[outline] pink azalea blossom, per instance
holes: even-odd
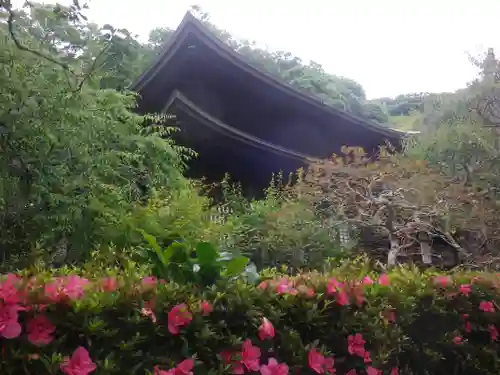
[[[454,336],[452,340],[455,345],[459,345],[463,344],[463,340],[462,336]]]
[[[78,347],[74,352],[70,358],[66,358],[64,362],[60,366],[62,372],[68,375],[87,375],[91,373],[96,370],[96,364],[92,360],[87,350],[83,347]]]
[[[258,371],[260,367],[260,359],[261,353],[260,349],[256,346],[252,345],[251,339],[246,339],[242,346],[241,363],[250,371]]]
[[[391,369],[390,375],[399,375],[399,369],[396,367],[395,367]]]
[[[89,283],[87,279],[81,277],[76,275],[69,275],[69,276],[57,278],[51,282],[45,285],[45,296],[54,302],[58,302],[65,299],[73,300],[77,300],[84,296],[85,292],[85,288]]]
[[[104,277],[101,282],[101,287],[102,291],[107,292],[112,292],[116,291],[118,287],[116,278],[112,277]]]
[[[464,329],[466,333],[470,333],[472,329],[472,326],[470,321],[466,321],[464,324]]]
[[[360,333],[356,333],[358,334],[348,336],[348,352],[352,355],[357,355],[363,358],[365,358],[365,353],[366,351],[364,346],[366,342],[363,338],[363,337]]]
[[[27,322],[28,339],[32,344],[37,345],[46,345],[50,343],[53,339],[53,334],[56,328],[45,315],[38,315]]]
[[[170,333],[176,335],[180,333],[180,328],[187,326],[192,320],[192,315],[185,304],[179,304],[174,306],[168,314],[168,329]]]
[[[21,326],[18,321],[18,312],[21,308],[17,305],[9,304],[0,304],[0,337],[5,337],[3,338],[10,339],[15,338],[19,336],[21,332]]]
[[[367,375],[381,375],[382,373],[382,371],[370,366],[371,367],[367,367],[366,370]]]
[[[204,316],[208,315],[213,311],[213,307],[209,302],[204,300],[200,302],[200,306],[202,313]]]
[[[492,341],[496,341],[498,339],[499,335],[499,333],[495,325],[490,324],[489,326],[488,324],[488,328],[490,335],[490,337]]]
[[[344,286],[344,284],[340,282],[338,282],[335,278],[331,278],[328,282],[327,287],[327,294],[330,295],[334,294],[341,290]]]
[[[300,285],[298,286],[297,287],[297,291],[301,294],[307,297],[314,297],[316,294],[313,288],[305,285]]]
[[[231,365],[230,366],[230,367],[232,374],[239,375],[244,374],[245,371],[243,366],[240,361],[234,359],[232,353],[229,351],[224,351],[220,353],[219,354],[225,366]]]
[[[277,294],[289,294],[296,295],[298,292],[294,287],[292,282],[286,278],[281,278],[278,282],[275,288]]]
[[[21,294],[19,290],[18,291],[18,286],[21,280],[19,277],[11,273],[9,273],[6,278],[6,279],[0,282],[0,300],[3,300],[3,304],[19,304],[21,301]]]
[[[362,284],[365,285],[373,285],[374,283],[374,282],[369,276],[365,276],[362,281]]]
[[[335,374],[334,363],[334,359],[331,357],[325,357],[314,348],[312,348],[308,355],[308,359],[309,367],[314,371],[319,374]]]
[[[451,278],[448,276],[436,276],[434,279],[434,283],[444,288],[445,287],[447,287],[451,282]]]
[[[386,274],[382,274],[379,278],[378,283],[383,286],[389,286],[390,284],[390,280],[388,275]]]
[[[186,359],[178,364],[175,368],[168,370],[161,370],[156,366],[154,370],[154,375],[193,375],[192,369],[194,368],[194,360],[192,359]]]
[[[495,308],[493,303],[490,301],[481,301],[479,307],[481,311],[491,313],[495,312]]]
[[[349,298],[346,292],[344,291],[339,291],[336,295],[335,300],[336,298],[336,301],[339,305],[344,306],[349,304]]]
[[[258,335],[261,340],[271,339],[274,338],[275,334],[275,330],[273,325],[267,318],[263,318],[262,323],[259,328],[258,331]]]
[[[154,298],[149,301],[144,301],[144,305],[142,309],[141,310],[141,314],[144,316],[148,317],[153,321],[151,322],[156,323],[157,319],[156,315],[154,311],[156,305],[156,301]]]
[[[471,285],[467,284],[462,284],[461,286],[460,284],[459,291],[460,293],[466,296],[470,296],[469,295],[472,291]]]
[[[263,289],[263,290],[268,288],[269,284],[268,281],[262,281],[257,287],[257,288],[262,289]]]
[[[349,370],[346,374],[347,375],[358,375],[358,374],[355,369],[353,369]]]
[[[152,276],[145,276],[141,281],[142,285],[145,286],[152,287],[156,286],[157,282],[158,281],[156,277]]]
[[[288,366],[284,363],[278,363],[275,358],[270,358],[268,361],[268,365],[263,365],[260,367],[260,371],[261,375],[288,375],[289,370]]]

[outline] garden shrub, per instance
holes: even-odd
[[[309,200],[302,199],[292,187],[282,185],[280,178],[276,177],[271,182],[264,199],[258,200],[246,200],[237,188],[229,186],[223,184],[224,196],[223,205],[228,208],[231,213],[227,215],[224,222],[221,226],[225,235],[220,237],[219,244],[223,249],[233,253],[243,254],[251,259],[259,268],[272,267],[284,264],[296,268],[322,269],[325,259],[329,257],[341,257],[347,253],[346,249],[342,247],[337,235],[337,229],[330,220],[320,216]]]
[[[498,276],[486,273],[457,273],[452,276],[401,268],[379,275],[364,272],[358,267],[342,267],[329,274],[314,272],[290,278],[271,270],[264,272],[259,286],[250,285],[240,280],[222,282],[204,289],[191,284],[181,285],[131,273],[90,278],[86,272],[55,276],[54,271],[34,275],[6,275],[0,285],[0,343],[0,374],[30,374],[146,374],[167,375],[251,373],[272,374],[334,374],[340,375],[417,374],[498,374],[500,370],[498,332],[500,326]]]

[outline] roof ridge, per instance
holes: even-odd
[[[268,72],[262,70],[247,61],[247,59],[240,53],[236,51],[213,34],[205,25],[190,12],[188,11],[184,16],[181,22],[172,36],[165,44],[155,60],[151,65],[131,86],[132,90],[137,91],[141,90],[155,75],[167,61],[165,58],[172,47],[182,35],[185,29],[191,25],[194,30],[187,30],[187,32],[198,32],[201,37],[207,42],[212,45],[212,49],[224,58],[228,58],[248,73],[285,93],[327,112],[331,114],[352,122],[356,122],[364,127],[394,139],[401,139],[401,133],[362,117],[346,111],[330,106],[316,96],[305,92],[291,85],[282,79]]]
[[[295,151],[264,140],[235,128],[225,123],[219,119],[211,115],[199,107],[181,92],[177,90],[174,90],[163,108],[162,112],[166,112],[176,101],[179,101],[188,108],[207,121],[213,124],[218,129],[215,131],[223,132],[230,137],[237,140],[250,145],[254,147],[266,150],[303,162],[309,161],[311,162],[320,160],[318,158],[304,154]]]

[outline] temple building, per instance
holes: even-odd
[[[140,94],[139,113],[174,113],[181,129],[178,138],[179,143],[194,149],[199,156],[190,163],[189,175],[196,178],[205,177],[210,181],[220,181],[226,172],[252,191],[258,191],[268,186],[272,173],[281,171],[287,174],[307,165],[310,160],[328,158],[334,153],[339,154],[342,146],[362,147],[369,154],[377,153],[379,146],[389,142],[394,145],[400,144],[402,133],[327,105],[317,98],[300,91],[277,78],[250,65],[243,56],[218,39],[195,17],[187,13],[179,26],[150,67],[133,84],[132,89]]]

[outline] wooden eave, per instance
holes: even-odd
[[[318,161],[318,159],[277,145],[264,140],[241,131],[233,127],[228,125],[204,111],[176,89],[171,95],[162,111],[166,112],[174,107],[196,120],[199,124],[208,128],[226,137],[248,145],[254,148],[269,152],[285,158],[305,163],[309,162]]]
[[[131,90],[141,93],[155,77],[159,75],[176,53],[185,46],[184,42],[189,35],[194,35],[199,43],[205,45],[220,56],[250,75],[255,79],[263,82],[279,91],[284,95],[308,105],[314,111],[319,111],[335,118],[341,118],[354,125],[358,125],[371,132],[377,133],[385,137],[390,142],[400,142],[403,137],[401,133],[345,111],[329,106],[316,97],[305,93],[288,84],[268,73],[260,70],[249,64],[242,55],[235,51],[216,37],[198,20],[188,11],[179,26],[171,37],[165,44],[158,56],[148,69],[132,84]]]

